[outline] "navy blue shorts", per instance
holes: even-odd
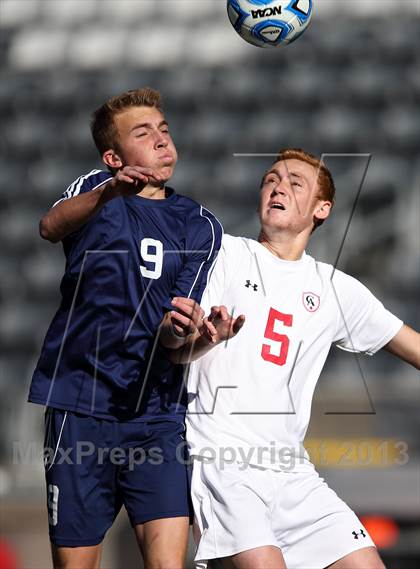
[[[48,408],[46,414],[44,454],[46,477],[49,526],[51,542],[59,546],[86,546],[99,544],[124,504],[133,526],[155,519],[188,516],[192,516],[189,479],[189,469],[183,423],[176,421],[125,422],[109,421],[79,414]]]

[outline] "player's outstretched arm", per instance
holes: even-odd
[[[384,349],[397,356],[418,369],[420,369],[420,334],[413,329],[406,325],[405,324],[388,344],[384,346]]]
[[[99,188],[62,201],[50,209],[40,222],[39,229],[41,237],[53,243],[60,241],[69,234],[79,229],[98,213],[107,202],[117,197],[139,193],[152,177],[155,181],[161,181],[159,174],[150,168],[133,167],[127,166],[118,171],[116,175],[105,184]]]
[[[170,351],[170,357],[173,362],[182,364],[191,362],[201,357],[220,343],[225,342],[237,335],[241,329],[245,321],[245,316],[241,315],[235,318],[229,314],[225,306],[212,306],[210,315],[206,318],[204,318],[202,326],[197,328],[196,332],[189,336],[183,347]]]

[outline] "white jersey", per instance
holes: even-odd
[[[212,305],[225,305],[232,315],[246,315],[245,325],[236,337],[214,348],[191,365],[188,376],[189,405],[187,415],[187,437],[192,455],[240,462],[278,469],[300,471],[313,468],[303,447],[303,443],[309,421],[314,390],[332,344],[349,351],[373,354],[391,340],[402,326],[402,322],[383,307],[363,284],[342,272],[305,254],[297,261],[286,261],[277,257],[255,240],[224,235],[221,249],[202,301],[202,306],[207,314]]]

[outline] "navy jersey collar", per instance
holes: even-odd
[[[141,203],[142,206],[154,208],[165,207],[175,202],[177,198],[177,194],[172,188],[166,187],[166,198],[162,199],[151,199],[136,195],[128,196],[137,202],[135,203]]]

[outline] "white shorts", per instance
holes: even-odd
[[[221,470],[215,462],[194,460],[192,480],[192,496],[199,538],[195,560],[198,567],[206,568],[208,560],[230,556],[253,548],[271,545],[281,549],[288,569],[321,569],[329,565],[356,550],[374,545],[367,531],[354,513],[319,476],[315,470],[302,473],[281,472],[250,466],[246,468],[239,464],[225,464]]]

